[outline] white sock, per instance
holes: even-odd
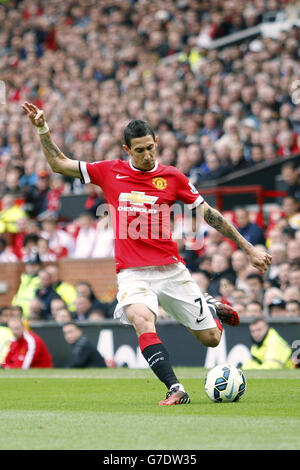
[[[173,384],[170,388],[170,392],[174,387],[178,387],[179,391],[185,392],[184,386],[182,384],[178,383],[177,384]]]

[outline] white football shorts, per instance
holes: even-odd
[[[114,318],[118,319],[125,324],[130,324],[125,311],[125,307],[129,305],[138,303],[145,304],[157,317],[159,304],[170,316],[185,326],[193,330],[203,330],[216,327],[216,324],[204,297],[199,287],[184,264],[182,262],[161,266],[154,266],[122,269],[118,275],[118,291],[117,298],[118,302],[114,314]]]

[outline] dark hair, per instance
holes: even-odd
[[[70,325],[74,326],[78,329],[81,330],[80,326],[75,322],[73,321],[68,321],[64,323],[63,324],[62,326],[64,327]]]
[[[261,276],[259,274],[251,273],[252,274],[248,274],[246,278],[246,280],[256,279],[257,280],[261,283],[262,286],[263,284],[263,280]]]
[[[294,303],[298,305],[300,308],[300,303],[299,301],[295,299],[290,299],[292,300],[288,300],[286,303],[286,306],[291,304],[295,304]]]
[[[248,302],[247,305],[251,305],[250,304],[259,306],[261,309],[262,310],[263,310],[263,306],[261,302],[254,300],[252,300]]]
[[[155,140],[155,134],[153,129],[150,124],[144,121],[140,120],[132,120],[126,127],[124,130],[124,140],[127,147],[130,148],[131,146],[131,139],[137,138],[139,137],[143,137],[147,135],[151,135]]]
[[[40,237],[37,234],[31,233],[27,235],[26,234],[23,245],[25,246],[29,243],[37,243]]]
[[[250,325],[254,325],[260,322],[263,322],[268,325],[268,323],[265,319],[261,317],[259,317],[255,318],[252,322],[251,320]]]

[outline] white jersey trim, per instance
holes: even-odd
[[[36,348],[36,344],[35,340],[32,335],[25,331],[24,333],[24,337],[27,342],[28,345],[28,349],[23,362],[22,369],[26,369],[30,368],[34,355]]]
[[[192,210],[193,209],[197,207],[203,203],[204,201],[203,197],[200,194],[197,199],[191,204],[188,205],[188,208]]]
[[[79,161],[79,167],[82,177],[82,181],[84,184],[88,184],[92,182],[91,181],[87,170],[87,166],[86,162],[83,161]]]
[[[137,168],[134,167],[131,160],[129,160],[129,164],[132,170],[142,172],[146,172],[148,173],[156,171],[158,166],[158,161],[155,162],[155,165],[153,169],[149,170],[141,170]]]

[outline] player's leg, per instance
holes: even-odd
[[[218,326],[220,327],[216,327],[203,330],[194,330],[190,328],[188,328],[188,329],[197,340],[202,344],[207,347],[216,347],[219,343],[221,339],[222,333],[222,326]]]
[[[170,363],[169,355],[161,340],[157,335],[155,325],[156,315],[144,303],[136,303],[125,306],[126,316],[135,329],[138,339],[141,351],[149,366],[155,374],[166,386],[169,392],[166,399],[159,403],[161,405],[171,405],[183,403],[189,403],[190,400],[183,387],[179,382]]]
[[[235,326],[239,324],[239,316],[230,306],[224,305],[212,297],[202,293],[199,287],[192,277],[190,273],[183,264],[180,263],[174,267],[170,266],[169,279],[157,285],[159,301],[163,308],[167,312],[183,325],[187,327],[192,334],[204,345],[208,347],[215,347],[219,344],[223,329],[222,322]]]

